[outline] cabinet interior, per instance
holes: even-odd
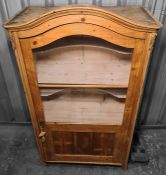
[[[84,36],[73,36],[63,39],[59,40],[53,43],[48,46],[35,50],[34,54],[36,62],[36,68],[38,83],[43,84],[47,83],[50,84],[93,84],[121,86],[128,86],[129,77],[130,73],[131,63],[132,50],[123,48],[119,46],[116,46],[100,39],[92,37]]]
[[[46,46],[33,51],[36,64],[36,70],[43,106],[46,122],[77,124],[90,124],[113,125],[121,125],[123,121],[123,116],[128,85],[131,65],[132,49],[128,49],[120,47],[100,39],[88,36],[70,36],[59,40]]]
[[[121,125],[123,120],[123,116],[127,89],[116,90],[114,89],[103,89],[83,88],[81,89],[75,88],[65,89],[47,89],[41,90],[41,94],[43,101],[43,105],[45,116],[46,122],[65,123],[86,124],[98,124]]]

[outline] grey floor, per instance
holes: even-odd
[[[16,126],[0,125],[0,175],[124,175],[166,175],[166,130],[162,129],[163,130],[143,130],[141,134],[141,138],[143,138],[146,142],[147,150],[150,160],[148,164],[144,164],[136,163],[129,162],[129,166],[127,170],[124,170],[120,167],[89,165],[60,164],[56,164],[44,166],[41,166],[38,152],[34,138],[33,132],[31,126]]]

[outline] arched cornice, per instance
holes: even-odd
[[[103,27],[91,24],[87,24],[83,23],[79,24],[80,23],[70,23],[72,24],[67,24],[59,26],[39,35],[29,38],[28,38],[30,42],[32,50],[33,49],[41,47],[42,47],[51,43],[64,37],[76,35],[82,35],[91,36],[102,39],[104,40],[120,46],[128,48],[134,48],[135,46],[135,40],[132,38],[121,35],[106,28],[103,28]]]
[[[69,23],[87,23],[95,25],[101,26],[108,29],[126,36],[137,38],[144,38],[144,33],[147,32],[155,32],[159,27],[160,29],[160,24],[156,22],[150,25],[146,24],[136,23],[136,22],[121,16],[108,10],[92,6],[67,6],[65,7],[57,8],[43,14],[28,21],[20,23],[12,23],[12,21],[4,25],[4,27],[11,31],[15,31],[19,32],[20,39],[21,38],[25,38],[35,36],[45,32],[54,28],[58,26],[63,25]]]

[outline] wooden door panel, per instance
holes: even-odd
[[[85,132],[76,132],[58,131],[53,131],[52,133],[53,145],[55,153],[56,154],[67,154],[86,155],[106,155],[111,156],[113,151],[114,134],[107,133]]]
[[[82,129],[76,131],[69,130],[64,128],[63,130],[64,125],[60,126],[59,127],[63,128],[59,131],[56,127],[57,125],[49,124],[48,123],[46,127],[47,129],[46,140],[45,147],[47,160],[55,162],[60,161],[64,162],[68,161],[75,162],[98,162],[99,160],[106,163],[116,162],[117,163],[121,163],[122,157],[122,152],[121,152],[123,145],[124,141],[118,131],[117,132],[108,130],[103,132],[98,130],[98,127],[94,128],[90,131],[86,130],[87,129],[82,130]],[[74,130],[74,124],[71,128]],[[85,128],[90,127],[85,125]],[[80,159],[77,160],[76,157]],[[118,148],[121,146],[121,149]]]

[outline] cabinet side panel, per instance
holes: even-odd
[[[40,133],[40,129],[39,125],[35,111],[34,104],[32,98],[31,91],[29,86],[29,82],[27,76],[27,70],[24,62],[26,57],[28,56],[26,52],[27,51],[26,48],[31,49],[29,45],[28,44],[28,40],[24,40],[24,42],[20,40],[19,39],[16,32],[14,33],[12,33],[13,41],[15,44],[15,52],[20,73],[23,84],[24,89],[28,105],[31,117],[32,123],[36,138],[37,143],[39,147],[40,152],[42,159],[43,163],[45,159],[44,154],[44,150],[42,148],[42,144],[39,139],[38,137]]]
[[[128,116],[124,122],[127,130],[126,131],[126,138],[128,138],[126,141],[126,145],[124,148],[124,150],[128,150],[127,151],[124,162],[124,167],[126,168],[127,166],[128,158],[132,141],[132,139],[134,131],[136,121],[139,107],[142,96],[143,87],[146,73],[148,64],[149,63],[149,59],[156,33],[150,33],[152,34],[147,34],[145,41],[137,40],[136,42],[136,46],[134,51],[132,67],[131,71],[131,75],[129,85],[129,91],[128,96],[129,102],[127,102],[126,106],[128,105],[131,110],[130,114]],[[130,89],[131,87],[131,91]]]

